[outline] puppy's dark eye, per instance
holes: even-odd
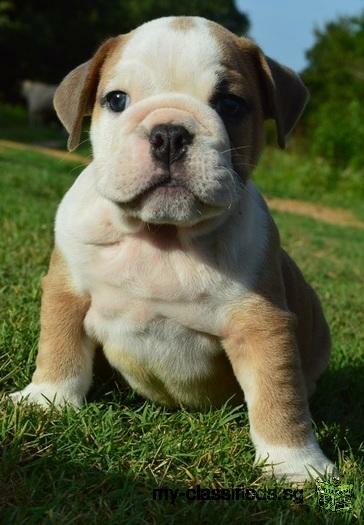
[[[114,112],[121,112],[125,109],[129,99],[128,95],[125,92],[121,91],[111,91],[105,96],[105,100],[106,104],[109,108],[111,110]]]
[[[220,94],[213,99],[212,105],[219,115],[224,119],[230,120],[234,121],[239,120],[246,116],[249,112],[250,108],[247,102],[242,98],[232,94]]]

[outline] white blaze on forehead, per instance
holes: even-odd
[[[211,31],[207,20],[196,17],[187,18],[188,24],[186,28],[178,28],[177,24],[178,18],[168,17],[146,23],[133,32],[126,44],[119,52],[120,58],[114,56],[111,82],[114,88],[129,90],[132,97],[135,89],[134,96],[138,99],[146,96],[164,92],[183,92],[204,100],[208,99],[217,80],[217,72],[222,69],[220,64],[221,54],[217,43]]]

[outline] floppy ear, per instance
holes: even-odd
[[[285,146],[287,136],[294,127],[302,113],[309,98],[309,94],[307,89],[297,74],[289,68],[282,65],[270,58],[265,56],[260,50],[259,55],[260,68],[264,85],[264,110],[266,118],[273,118],[276,123],[278,145],[283,149]]]
[[[54,99],[54,105],[57,115],[69,134],[68,145],[68,150],[74,150],[79,144],[82,123],[84,116],[91,114],[95,100],[98,85],[100,77],[100,70],[106,59],[116,45],[118,38],[116,37],[108,40],[103,44],[99,48],[92,59],[80,65],[71,71],[62,81],[55,92]]]

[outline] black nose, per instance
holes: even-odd
[[[154,127],[151,132],[149,139],[151,146],[151,151],[154,157],[159,160],[168,165],[182,158],[186,152],[189,144],[191,144],[193,137],[186,128],[180,125],[161,124]]]

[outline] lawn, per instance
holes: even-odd
[[[311,406],[320,443],[324,450],[340,467],[342,477],[338,485],[333,482],[305,485],[302,502],[285,500],[253,501],[189,501],[182,495],[174,502],[153,500],[152,489],[161,486],[183,491],[198,484],[202,487],[231,487],[246,486],[280,490],[286,484],[261,481],[259,470],[252,468],[254,453],[248,434],[246,409],[225,408],[202,413],[185,410],[171,411],[146,401],[123,388],[117,376],[98,375],[87,405],[77,412],[69,408],[61,412],[54,410],[46,413],[36,408],[12,405],[4,395],[1,401],[1,429],[0,522],[6,524],[110,524],[249,523],[293,524],[308,523],[348,523],[360,521],[360,512],[364,505],[363,484],[364,342],[363,276],[364,231],[328,225],[291,214],[274,214],[285,246],[295,258],[320,295],[332,330],[333,352],[330,367],[321,380]],[[16,151],[0,147],[1,198],[0,275],[1,290],[0,365],[1,391],[7,393],[25,386],[33,372],[39,328],[40,278],[45,273],[52,244],[52,225],[57,204],[80,170],[77,165],[30,151]],[[260,185],[281,196],[295,196],[295,167],[299,173],[301,164],[274,153],[263,160],[271,170],[266,176],[260,169],[257,174]],[[290,162],[292,182],[275,184],[270,178],[274,171],[272,161],[278,165]],[[324,202],[350,207],[350,191],[333,192]],[[362,209],[358,198],[353,194],[353,210],[361,217]],[[311,200],[319,200],[315,193]]]

